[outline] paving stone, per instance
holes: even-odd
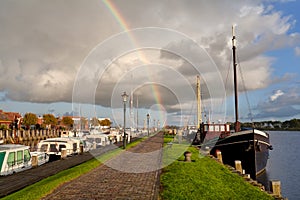
[[[161,166],[162,153],[163,133],[159,133],[154,136],[144,141],[137,146],[123,152],[117,156],[111,159],[103,165],[100,166],[88,173],[79,177],[72,181],[62,185],[43,199],[46,200],[55,200],[62,199],[66,200],[71,199],[101,199],[122,200],[126,199],[130,200],[137,199],[158,199],[160,170]]]

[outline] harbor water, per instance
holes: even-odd
[[[267,166],[267,172],[261,177],[262,181],[259,177],[258,180],[266,183],[271,180],[281,180],[281,186],[282,196],[287,198],[290,200],[295,200],[300,198],[300,136],[300,131],[267,131],[270,135],[270,142],[274,149],[270,153],[270,154]]]

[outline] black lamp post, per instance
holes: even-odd
[[[149,126],[150,114],[148,112],[147,117],[147,128],[148,138],[149,136]]]
[[[124,126],[123,130],[124,128],[123,139],[123,148],[126,149],[126,131],[125,133],[126,127],[126,105],[128,94],[127,96],[126,92],[125,92],[121,95],[123,100],[124,106]]]

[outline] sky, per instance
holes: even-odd
[[[141,127],[145,124],[146,114],[150,113],[151,123],[162,126],[167,124],[182,125],[195,123],[197,106],[196,99],[196,76],[200,74],[203,121],[234,121],[233,97],[232,40],[232,25],[235,29],[238,67],[239,109],[240,121],[287,120],[300,117],[300,12],[300,1],[286,0],[247,0],[231,1],[227,0],[207,1],[202,0],[186,1],[176,0],[172,1],[122,0],[101,1],[97,0],[67,0],[63,1],[53,0],[0,0],[0,110],[24,113],[31,112],[41,115],[51,113],[57,116],[70,115],[78,115],[88,117],[109,117],[116,124],[123,124],[123,102],[121,96],[125,90],[129,96],[126,103],[126,115],[131,125],[138,123]]]

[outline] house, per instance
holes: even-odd
[[[21,124],[21,121],[22,117],[20,113],[14,112],[5,112],[2,110],[0,110],[0,125],[3,125],[7,127],[8,128],[15,128],[19,129]]]

